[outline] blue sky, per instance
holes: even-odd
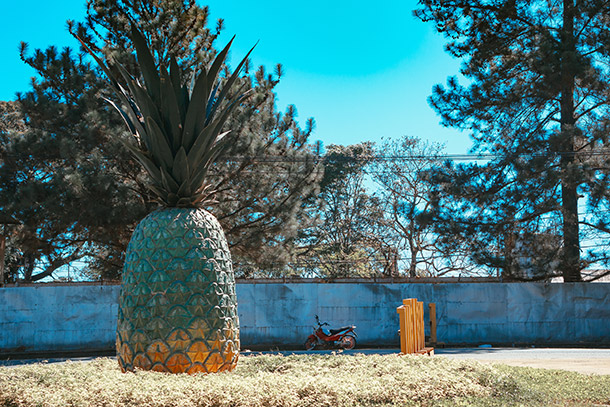
[[[301,123],[311,116],[316,120],[316,129],[311,140],[322,140],[324,144],[350,144],[366,141],[378,142],[383,138],[397,138],[407,135],[446,144],[446,152],[452,154],[466,153],[471,144],[468,135],[440,126],[439,118],[427,103],[433,84],[444,83],[448,76],[457,74],[460,62],[448,56],[443,50],[444,39],[434,31],[432,25],[423,23],[412,16],[412,11],[416,6],[416,0],[386,0],[376,7],[361,0],[290,2],[271,1],[259,2],[240,0],[208,0],[199,4],[210,6],[210,26],[219,18],[225,19],[225,31],[217,45],[222,46],[233,34],[237,35],[232,53],[237,61],[256,41],[260,41],[252,57],[254,65],[264,64],[270,72],[277,62],[283,65],[285,74],[277,88],[278,108],[282,110],[289,104],[296,105]],[[57,2],[33,0],[3,4],[0,19],[0,52],[2,59],[0,66],[0,100],[12,100],[17,91],[27,90],[34,72],[19,59],[18,49],[20,41],[28,42],[30,51],[52,45],[77,47],[66,28],[66,19],[81,20],[85,11],[85,0],[64,0]]]

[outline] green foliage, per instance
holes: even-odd
[[[33,280],[54,274],[57,268],[78,259],[84,262],[87,278],[119,278],[126,245],[136,223],[155,208],[154,196],[148,187],[150,177],[122,145],[134,142],[120,115],[102,97],[112,100],[115,96],[103,73],[81,52],[65,48],[60,52],[54,47],[29,53],[24,43],[21,58],[38,73],[30,90],[18,96],[17,108],[26,125],[2,136],[2,150],[9,151],[12,161],[0,161],[1,208],[23,223],[14,242],[20,252],[20,279]],[[273,91],[280,78],[266,73],[262,66],[253,73],[246,60],[246,76],[235,79],[237,87],[250,94],[248,105],[238,105],[226,124],[232,131],[226,137],[228,149],[206,174],[210,192],[216,191],[216,204],[210,209],[220,219],[235,259],[262,267],[272,261],[287,262],[290,258],[294,238],[302,222],[307,223],[310,215],[303,208],[304,200],[315,195],[321,172],[313,159],[314,147],[307,142],[314,125],[311,119],[303,130],[299,127],[294,106],[283,113],[277,111]],[[135,46],[129,36],[132,24],[137,25],[148,43],[156,66],[170,66],[170,55],[175,56],[179,69],[188,77],[209,68],[217,55],[213,44],[223,24],[220,20],[214,30],[207,29],[208,11],[194,2],[173,0],[146,3],[103,0],[87,2],[87,15],[84,22],[71,24],[72,29],[91,50],[122,65],[133,78],[142,79],[134,57]],[[229,65],[221,65],[219,75],[224,82],[232,75]],[[28,276],[24,262],[43,270]],[[181,89],[189,84],[180,82]]]
[[[441,116],[443,124],[469,131],[475,142],[473,152],[491,154],[488,164],[471,163],[440,168],[432,178],[438,210],[437,225],[449,248],[452,242],[472,241],[473,259],[483,265],[501,269],[507,278],[540,279],[556,274],[563,275],[565,281],[580,281],[582,268],[595,264],[596,268],[609,262],[607,253],[591,251],[581,258],[581,240],[587,238],[599,244],[609,240],[606,211],[608,204],[608,130],[610,123],[610,85],[607,80],[610,56],[608,4],[601,0],[582,2],[562,1],[459,1],[443,2],[422,0],[416,14],[420,19],[434,23],[438,31],[447,37],[447,51],[464,61],[461,72],[469,84],[463,86],[456,77],[449,78],[446,86],[435,86],[430,104]],[[588,212],[579,215],[582,197],[587,199]],[[538,263],[520,267],[522,259],[541,259]],[[545,236],[552,236],[546,247],[535,243]],[[549,265],[552,258],[560,259],[558,265]]]
[[[610,400],[610,376],[588,376],[575,373],[503,366],[489,366],[469,361],[462,361],[433,357],[387,355],[328,355],[270,356],[241,356],[239,365],[233,372],[214,375],[170,375],[154,372],[139,371],[134,374],[122,374],[114,360],[101,358],[90,362],[73,362],[0,368],[0,406],[25,407],[38,405],[53,406],[77,405],[82,406],[122,406],[129,405],[154,406],[312,406],[535,406],[561,405],[588,406],[608,404]]]
[[[58,101],[64,98],[64,89],[49,89],[46,84],[35,84],[33,90],[11,105],[24,123],[20,126],[13,126],[2,135],[3,158],[0,164],[0,207],[21,223],[11,229],[10,248],[17,256],[11,264],[20,269],[18,277],[32,282],[50,275],[71,262],[88,257],[91,264],[98,264],[97,275],[106,278],[116,278],[122,262],[117,252],[127,244],[131,230],[125,227],[145,214],[146,206],[138,199],[129,199],[138,188],[137,170],[130,162],[126,153],[122,153],[118,140],[112,140],[109,134],[102,133],[97,118],[105,116],[103,101],[87,100],[93,95],[76,90],[75,97],[69,105]],[[64,62],[50,56],[34,62],[52,71]],[[109,120],[106,124],[109,128],[123,125],[118,121]],[[92,105],[100,108],[100,113],[90,111]],[[46,265],[40,270],[41,261]]]
[[[319,222],[302,231],[300,251],[293,266],[293,273],[298,275],[331,278],[407,276],[412,277],[426,277],[437,276],[456,271],[462,274],[472,273],[475,265],[467,259],[468,245],[463,245],[458,253],[456,249],[445,251],[433,229],[431,186],[427,173],[438,166],[442,146],[423,142],[417,138],[404,137],[396,140],[385,140],[379,147],[367,142],[348,146],[330,145],[322,158],[324,176],[321,182]]]
[[[381,243],[378,232],[383,218],[380,201],[367,190],[365,170],[373,156],[373,144],[366,142],[350,146],[330,145],[322,158],[324,170],[319,197],[319,217],[318,222],[302,232],[300,251],[296,259],[295,267],[304,276],[328,278],[371,277],[390,273],[388,264],[385,260],[386,249]]]

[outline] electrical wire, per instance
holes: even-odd
[[[313,163],[346,162],[391,162],[414,161],[487,161],[503,157],[501,154],[482,154],[453,154],[431,155],[387,155],[354,157],[344,156],[313,156],[290,157],[279,155],[256,155],[252,156],[248,155],[238,156],[222,156],[216,161],[237,162],[250,162],[259,164],[270,163]],[[524,158],[559,157],[563,156],[586,157],[592,156],[599,157],[610,157],[610,149],[599,149],[592,151],[566,152],[548,152],[517,154],[514,158]],[[75,160],[76,157],[67,157],[37,156],[36,159],[45,159],[62,161]],[[19,157],[25,154],[4,153],[0,153],[0,160],[4,157]],[[111,160],[116,159],[116,157],[100,156],[99,159]],[[80,158],[81,160],[92,162],[94,159],[86,158]]]

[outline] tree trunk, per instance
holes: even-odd
[[[561,261],[561,270],[563,274],[564,282],[575,282],[582,281],[580,269],[579,221],[578,216],[578,183],[574,175],[576,162],[574,152],[575,125],[574,110],[574,94],[575,78],[574,67],[576,54],[574,32],[574,0],[563,0],[563,31],[562,46],[563,50],[561,62],[561,136],[560,150],[561,156],[560,160],[561,168],[563,235],[563,255]]]
[[[4,272],[5,262],[5,258],[6,236],[6,230],[7,226],[6,225],[0,225],[1,226],[2,226],[2,234],[0,234],[0,286],[3,286],[5,281]]]
[[[413,278],[417,277],[416,269],[417,263],[417,259],[418,251],[416,247],[415,246],[414,240],[412,236],[410,236],[409,239],[410,253],[411,255],[409,269],[409,278]]]

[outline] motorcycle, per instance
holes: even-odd
[[[356,345],[356,334],[354,330],[357,326],[347,326],[337,329],[328,329],[323,327],[330,325],[326,322],[320,323],[318,315],[315,315],[317,327],[313,326],[314,332],[307,339],[304,345],[306,350],[312,350],[316,348],[322,348],[326,349],[335,348],[340,348],[348,350],[353,349]]]

